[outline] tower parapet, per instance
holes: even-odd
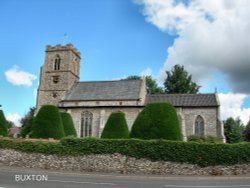
[[[76,55],[80,58],[81,57],[81,53],[70,43],[65,45],[57,44],[56,46],[46,45],[46,50],[44,51],[48,52],[52,52],[55,51],[53,52],[64,51],[71,50]]]

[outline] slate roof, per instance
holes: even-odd
[[[162,94],[158,95],[147,95],[146,102],[146,104],[150,103],[161,102],[168,102],[174,106],[177,107],[212,107],[219,106],[219,102],[217,101],[216,94]]]
[[[104,81],[84,82],[80,82],[76,83],[74,87],[64,96],[62,100],[65,101],[85,101],[116,100],[138,100],[140,97],[140,92],[142,81],[143,80],[121,80],[117,81]]]

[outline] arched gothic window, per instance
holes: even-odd
[[[54,70],[60,70],[60,66],[61,60],[59,55],[57,55],[55,59],[54,66]]]
[[[200,115],[198,116],[197,117],[195,121],[195,135],[204,136],[205,134],[204,129],[205,131],[204,126],[204,120]]]
[[[85,137],[92,136],[92,126],[93,114],[91,112],[87,111],[86,111],[82,113],[81,118],[81,124],[80,137]]]

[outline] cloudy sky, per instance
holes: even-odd
[[[1,53],[0,60],[0,103],[8,119],[17,122],[30,108],[36,104],[36,90],[38,86],[40,68],[44,61],[44,51],[47,44],[53,45],[71,43],[82,53],[81,72],[81,81],[118,79],[131,75],[151,74],[161,85],[165,77],[165,71],[170,70],[173,65],[178,64],[184,65],[187,70],[193,75],[193,79],[201,85],[200,93],[214,93],[216,87],[220,98],[222,119],[229,117],[240,117],[244,123],[248,122],[250,114],[250,86],[248,82],[250,78],[250,41],[248,37],[250,29],[250,0],[102,0],[39,0],[35,1],[29,0],[0,0],[0,34],[1,44],[0,49]]]

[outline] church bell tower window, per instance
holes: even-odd
[[[54,70],[60,70],[60,68],[61,60],[59,55],[57,55],[55,59],[54,66]]]

